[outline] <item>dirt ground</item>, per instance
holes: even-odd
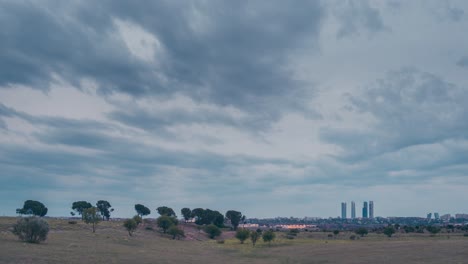
[[[233,238],[233,232],[224,232],[220,239],[223,243],[208,239],[205,234],[192,225],[181,225],[187,235],[184,240],[173,240],[158,231],[152,222],[138,229],[134,236],[130,237],[120,222],[100,222],[94,235],[90,227],[80,221],[76,224],[68,224],[68,220],[59,220],[47,219],[51,228],[47,241],[40,244],[30,244],[19,241],[10,231],[12,225],[16,222],[15,218],[2,217],[0,221],[0,263],[380,263],[468,263],[468,238],[460,234],[439,234],[434,237],[424,234],[410,235],[398,234],[390,239],[376,233],[354,241],[349,239],[350,233],[341,233],[337,237],[329,238],[327,233],[317,232],[302,232],[293,240],[288,239],[281,233],[277,233],[277,238],[270,246],[260,241],[255,248],[248,241],[244,244]],[[146,230],[150,225],[155,230]]]

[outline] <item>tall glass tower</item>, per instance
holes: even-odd
[[[346,219],[347,217],[347,206],[346,202],[342,202],[341,205],[341,217],[342,219]]]
[[[356,218],[356,212],[355,203],[353,200],[351,203],[351,218],[354,219]]]
[[[374,218],[374,205],[373,201],[369,201],[369,216],[370,218]]]
[[[364,218],[368,218],[368,205],[367,201],[363,203],[362,216]]]

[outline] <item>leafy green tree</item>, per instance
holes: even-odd
[[[359,229],[355,230],[356,231],[354,232],[362,237],[368,234],[368,230],[366,228],[360,227],[362,228],[357,228]]]
[[[192,211],[188,208],[183,208],[182,210],[181,208],[181,213],[184,218],[185,221],[188,221],[191,217]]]
[[[427,225],[426,230],[431,233],[432,236],[440,232],[441,230],[441,228],[436,226],[428,226]]]
[[[392,226],[388,226],[384,228],[383,232],[386,236],[390,238],[395,232],[396,232],[394,227]]]
[[[136,222],[137,225],[141,224],[143,221],[143,220],[139,215],[135,215],[132,219]]]
[[[104,200],[100,200],[96,203],[96,207],[97,207],[99,212],[102,216],[102,220],[109,220],[110,216],[110,212],[113,212],[114,210],[109,202]]]
[[[92,224],[92,228],[94,234],[95,232],[96,226],[101,220],[101,218],[99,214],[99,209],[96,207],[92,207],[84,210],[83,209],[82,215],[82,219],[88,224]]]
[[[158,213],[162,216],[176,217],[176,215],[172,208],[170,208],[166,206],[161,206],[156,209]]]
[[[135,209],[138,215],[142,218],[145,216],[150,214],[151,212],[151,210],[145,206],[141,204],[135,204]]]
[[[127,230],[130,236],[132,236],[132,234],[136,229],[138,224],[134,221],[136,220],[130,219],[126,219],[128,220],[125,220],[123,225]]]
[[[334,236],[336,236],[341,232],[338,230],[334,230],[333,232]]]
[[[242,213],[237,211],[231,210],[230,210],[226,212],[226,218],[230,220],[232,225],[235,231],[237,228],[240,222],[243,218],[243,217]]]
[[[24,202],[23,208],[19,208],[15,211],[19,214],[24,215],[33,215],[42,217],[46,215],[48,211],[48,208],[42,203],[38,201],[30,200],[28,200]]]
[[[191,215],[195,218],[195,223],[198,225],[208,225],[213,224],[219,227],[223,227],[224,225],[224,217],[219,211],[215,211],[208,209],[196,208],[193,210]]]
[[[250,231],[247,229],[238,229],[236,233],[235,237],[240,240],[241,244],[243,244],[245,240],[247,240],[248,239],[250,235]]]
[[[209,238],[213,239],[218,236],[221,235],[222,232],[220,228],[213,224],[209,224],[211,225],[207,225],[204,229],[204,231],[208,234]]]
[[[76,211],[79,215],[83,215],[82,214],[84,210],[92,207],[91,203],[90,203],[86,201],[75,201],[77,202],[73,202],[72,206],[72,210]]]
[[[13,227],[13,232],[20,240],[31,243],[38,243],[46,240],[49,231],[49,227],[48,223],[44,220],[36,217],[29,217],[27,218],[23,218],[19,219],[17,223]]]
[[[177,219],[174,219],[176,218],[165,215],[163,215],[158,218],[157,219],[157,226],[161,228],[163,231],[163,233],[166,233],[169,228],[174,225],[177,225]]]
[[[250,238],[252,242],[253,247],[255,247],[255,245],[257,241],[261,234],[261,232],[257,232],[259,231],[255,232],[251,232],[250,234]]]
[[[269,244],[270,247],[271,245],[271,241],[273,241],[274,240],[276,236],[274,232],[271,230],[264,232],[262,236],[264,242],[268,242]]]
[[[171,235],[172,235],[172,239],[176,239],[176,238],[180,239],[180,237],[184,237],[185,235],[183,230],[174,225],[173,225],[168,229],[167,233]]]

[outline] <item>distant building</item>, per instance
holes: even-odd
[[[355,203],[353,200],[351,203],[351,218],[354,219],[356,218],[356,212]]]
[[[449,214],[445,214],[441,216],[440,215],[440,219],[444,221],[449,221],[451,217],[451,215]]]
[[[368,203],[366,202],[363,203],[362,216],[364,218],[368,218]]]
[[[346,219],[347,217],[347,206],[346,202],[342,202],[341,205],[341,217],[342,219]]]
[[[369,216],[370,218],[374,218],[374,205],[373,201],[369,201]]]
[[[433,218],[432,217],[432,213],[428,213],[426,218],[429,219]]]
[[[434,218],[437,220],[439,220],[440,216],[439,218],[439,213],[438,212],[434,212]]]
[[[468,219],[468,214],[455,214],[455,218],[458,219]]]

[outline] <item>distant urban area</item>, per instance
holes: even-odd
[[[379,229],[389,225],[396,225],[397,227],[406,228],[411,230],[419,227],[426,226],[455,227],[464,227],[468,225],[468,213],[458,213],[454,215],[446,214],[441,215],[437,212],[431,212],[427,213],[426,217],[375,217],[374,213],[375,209],[373,201],[364,201],[362,205],[361,216],[356,215],[356,203],[351,200],[351,213],[348,218],[348,211],[347,202],[341,202],[341,217],[331,217],[327,218],[315,217],[305,217],[301,218],[295,217],[282,217],[258,219],[259,218],[250,218],[246,219],[246,223],[242,226],[248,228],[259,228],[291,229],[329,230],[337,229],[342,230],[354,230],[360,227],[365,227],[371,229]]]

